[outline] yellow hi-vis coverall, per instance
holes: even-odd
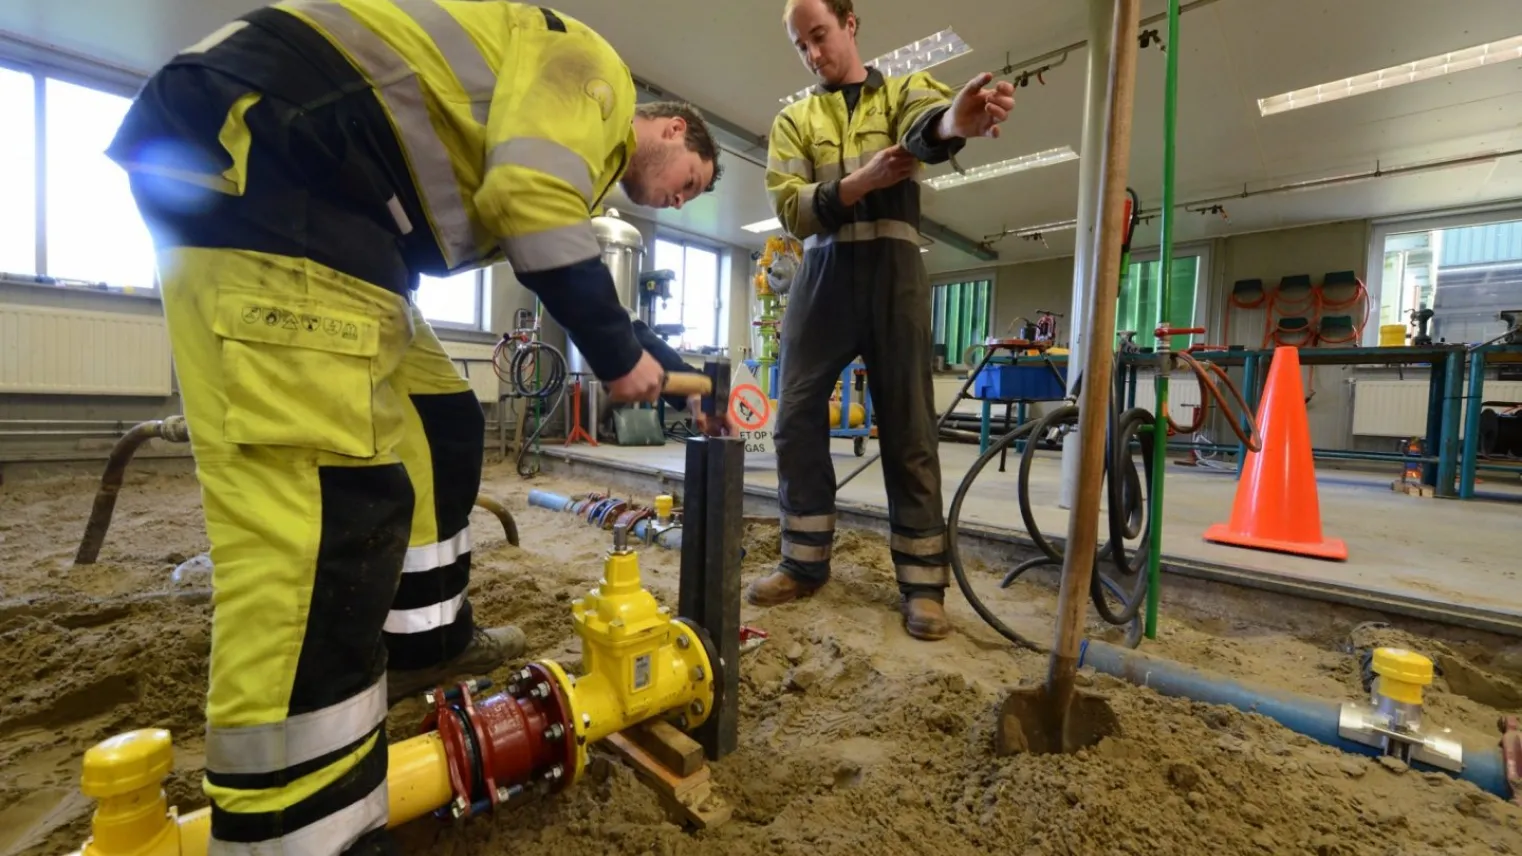
[[[182,52],[145,85],[112,145],[156,242],[164,306],[204,501],[215,586],[205,783],[212,805],[212,853],[299,856],[386,852],[385,669],[423,669],[458,655],[471,641],[469,512],[478,489],[484,430],[481,408],[408,297],[420,273],[443,275],[506,257],[605,380],[627,374],[643,352],[599,253],[589,214],[623,172],[633,151],[634,84],[609,44],[572,18],[519,3],[416,0],[285,2],[251,13]]]
[[[770,137],[767,187],[775,212],[790,234],[802,241],[806,252],[789,291],[780,344],[781,391],[776,438],[782,518],[782,571],[803,583],[820,584],[827,580],[835,525],[835,477],[829,449],[828,398],[843,369],[859,354],[865,363],[880,436],[891,528],[890,545],[898,583],[904,596],[942,597],[949,582],[932,384],[932,313],[930,288],[919,250],[920,186],[912,179],[870,193],[850,208],[839,202],[839,180],[865,166],[875,154],[899,142],[925,163],[945,162],[965,141],[936,141],[933,132],[953,93],[926,73],[887,78],[871,67],[864,83],[834,87],[816,86],[809,95],[785,107],[775,119]]]

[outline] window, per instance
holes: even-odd
[[[947,365],[962,364],[964,354],[969,347],[983,343],[989,335],[991,310],[992,280],[984,280],[944,284],[933,288],[933,325],[934,343],[939,348],[943,348]]]
[[[103,154],[131,103],[127,97],[9,68],[0,68],[0,162],[0,267],[0,272],[106,284],[115,287],[153,288],[156,283],[152,242],[129,192],[126,174]],[[36,118],[40,115],[44,158],[38,159]],[[39,175],[39,159],[46,165]]]
[[[1143,348],[1155,347],[1156,341],[1154,333],[1162,319],[1158,307],[1161,288],[1162,261],[1154,257],[1131,262],[1122,280],[1116,322],[1116,332],[1135,332],[1134,341]],[[1172,261],[1172,280],[1170,284],[1169,319],[1171,327],[1192,327],[1201,309],[1198,298],[1201,284],[1208,277],[1208,261],[1204,253],[1176,255]],[[1169,347],[1175,350],[1185,350],[1192,342],[1192,335],[1173,336]]]
[[[26,275],[36,275],[36,228],[35,85],[30,75],[0,67],[0,126],[6,129],[0,135],[0,271]]]
[[[656,324],[682,324],[685,330],[678,339],[682,348],[691,349],[723,347],[727,340],[726,331],[720,323],[722,304],[719,287],[720,259],[716,251],[700,246],[659,239],[655,241],[654,270],[671,270],[675,275],[671,288],[672,296],[664,305],[657,303],[654,318]]]
[[[490,295],[485,271],[475,270],[458,273],[446,278],[423,275],[413,299],[424,317],[434,326],[478,330],[491,329]]]
[[[1480,220],[1470,217],[1375,228],[1375,249],[1382,257],[1377,266],[1378,282],[1370,285],[1378,291],[1380,325],[1409,325],[1412,311],[1433,310],[1427,331],[1434,341],[1473,344],[1487,341],[1505,332],[1508,325],[1499,319],[1498,312],[1522,308],[1522,219]]]

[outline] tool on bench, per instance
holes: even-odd
[[[1409,311],[1410,319],[1410,326],[1416,328],[1412,338],[1412,347],[1430,347],[1433,343],[1428,326],[1434,315],[1434,311],[1430,308],[1424,306]]]
[[[1507,325],[1507,330],[1499,335],[1470,348],[1471,351],[1481,348],[1499,344],[1511,346],[1522,345],[1522,329],[1519,329],[1519,318],[1522,318],[1522,309],[1513,309],[1499,312],[1497,318]]]

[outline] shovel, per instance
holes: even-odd
[[[1139,0],[1115,0],[1106,90],[1106,116],[1099,195],[1100,226],[1093,247],[1090,314],[1086,340],[1086,362],[1082,382],[1078,432],[1080,451],[1077,492],[1069,523],[1059,597],[1056,635],[1045,685],[1016,688],[1002,704],[996,730],[996,750],[999,755],[1069,753],[1093,745],[1117,730],[1117,719],[1104,698],[1077,689],[1076,673],[1095,559],[1105,463],[1106,427],[1112,383],[1116,312],[1121,273],[1120,269],[1135,78]],[[1090,15],[1101,4],[1090,3]]]

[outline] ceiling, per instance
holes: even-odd
[[[1522,33],[1522,4],[1512,0],[1274,0],[1216,0],[1189,11],[1181,19],[1176,198],[1182,202],[1257,191],[1289,183],[1522,147],[1522,60],[1266,117],[1259,117],[1255,99]],[[613,42],[635,74],[757,135],[765,134],[783,96],[812,82],[788,43],[780,18],[782,0],[561,0],[555,7],[588,23]],[[1225,215],[1178,213],[1176,240],[1522,198],[1522,156],[1492,162],[1313,190],[1224,201]],[[950,25],[975,49],[936,69],[935,74],[952,87],[976,74],[1084,40],[1086,4],[1079,2],[956,0],[860,0],[862,53],[869,58]],[[8,0],[0,5],[0,29],[128,69],[146,71],[230,18],[261,3],[241,0]],[[973,239],[1076,215],[1077,161],[938,192],[924,189],[925,214]],[[960,159],[966,168],[1065,144],[1080,152],[1087,55],[1079,48],[1037,82],[1017,91],[1017,107],[1000,140],[975,140]],[[763,239],[739,228],[770,216],[760,166],[730,155],[718,190],[679,211],[650,212],[622,201],[622,207],[690,233],[754,247]],[[1150,209],[1161,200],[1164,53],[1155,45],[1139,54],[1130,182]],[[1011,236],[995,244],[1001,263],[1072,253],[1073,231],[1034,241]],[[988,264],[939,242],[924,258],[934,271]],[[1137,246],[1157,243],[1157,220],[1139,227]],[[1165,0],[1143,0],[1143,16],[1165,11]]]

